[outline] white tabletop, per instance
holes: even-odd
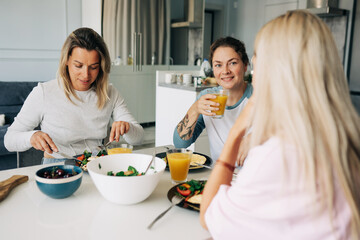
[[[110,202],[103,198],[97,190],[88,173],[84,173],[83,179],[80,188],[71,196],[64,199],[52,199],[43,194],[36,185],[34,176],[36,171],[44,166],[40,165],[29,167],[0,171],[0,182],[14,175],[27,175],[29,180],[13,189],[7,197],[0,204],[0,239],[8,240],[13,239],[49,239],[53,240],[58,239],[144,239],[207,239],[211,238],[210,234],[200,226],[199,213],[175,206],[148,231],[147,227],[155,217],[171,205],[167,197],[167,192],[172,186],[169,172],[165,171],[158,185],[152,194],[143,202],[133,205],[118,205]],[[205,169],[199,172],[189,172],[188,179],[206,179],[211,171]],[[139,153],[152,154],[153,148],[133,151]],[[158,152],[165,151],[158,147]]]

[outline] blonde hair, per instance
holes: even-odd
[[[288,12],[266,24],[257,35],[255,42],[255,53],[256,61],[254,79],[254,91],[255,103],[252,121],[253,130],[248,148],[261,144],[272,136],[276,136],[295,145],[298,151],[299,165],[303,164],[306,175],[306,185],[313,194],[320,194],[323,200],[321,205],[329,210],[330,214],[334,214],[333,210],[335,205],[335,189],[337,185],[342,189],[352,212],[351,225],[353,237],[357,239],[360,235],[360,130],[359,117],[351,101],[348,86],[334,40],[330,31],[324,22],[316,16],[304,10],[297,10]]]
[[[72,51],[75,47],[79,47],[85,49],[89,51],[94,50],[98,52],[100,60],[100,70],[97,78],[91,86],[96,92],[98,99],[97,105],[99,109],[102,109],[109,98],[108,93],[108,79],[110,71],[111,66],[111,62],[108,50],[106,45],[104,41],[101,36],[92,29],[83,27],[85,28],[80,28],[74,31],[69,35],[64,44],[61,51],[60,61],[57,76],[58,82],[62,84],[66,97],[73,103],[71,96],[81,101],[73,89],[70,77],[68,70],[67,62],[72,53]]]

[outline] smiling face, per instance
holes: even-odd
[[[96,80],[100,70],[100,60],[98,52],[94,50],[89,51],[83,48],[75,47],[72,51],[67,62],[68,69],[72,85],[73,88],[78,91],[86,91],[90,88],[92,83]]]
[[[217,83],[225,89],[234,90],[241,88],[244,82],[244,74],[247,70],[247,66],[243,63],[239,55],[233,48],[229,47],[218,47],[214,52],[212,61],[213,67],[213,72],[216,79]]]

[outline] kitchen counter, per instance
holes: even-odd
[[[218,85],[208,85],[194,86],[194,84],[187,85],[179,84],[171,84],[160,82],[159,81],[158,86],[172,88],[184,90],[199,92],[205,89],[215,87]]]
[[[149,198],[140,203],[132,205],[120,205],[112,203],[103,198],[96,188],[88,173],[84,173],[80,188],[70,197],[63,199],[52,199],[43,194],[36,185],[34,173],[45,165],[36,166],[0,171],[0,182],[14,175],[27,175],[29,180],[13,189],[7,197],[0,204],[0,237],[7,240],[18,239],[50,239],[54,240],[59,239],[155,239],[182,239],[186,237],[192,239],[210,239],[210,234],[200,226],[198,212],[178,207],[173,208],[148,231],[147,226],[162,212],[168,208],[171,204],[167,197],[167,193],[172,186],[169,172],[165,171],[160,180],[159,184]],[[199,172],[189,173],[188,179],[206,179],[210,173],[210,170],[204,169]],[[153,148],[137,150],[133,153],[152,154]],[[158,147],[157,152],[165,151],[164,147]]]
[[[163,71],[157,71],[156,86],[156,117],[155,140],[155,146],[172,145],[173,143],[173,136],[174,130],[177,125],[184,117],[191,106],[195,101],[200,91],[210,87],[215,87],[212,85],[204,85],[195,87],[194,85],[189,85],[171,84],[165,83],[165,76],[167,73],[180,74],[188,73],[194,76],[199,76],[199,73],[195,71],[183,71],[179,72]],[[206,129],[204,129],[200,136],[199,136],[196,141],[187,148],[210,156],[210,148]]]

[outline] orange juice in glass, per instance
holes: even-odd
[[[219,103],[219,106],[217,106],[219,109],[215,111],[212,111],[217,115],[212,116],[212,118],[219,119],[223,117],[224,115],[226,104],[228,96],[228,90],[220,89],[219,89],[212,95],[216,95],[216,98],[214,99],[210,99],[211,101]]]
[[[116,154],[127,153],[132,153],[133,146],[129,144],[123,144],[115,142],[113,143],[112,143],[107,147],[107,151],[108,155]]]
[[[173,184],[177,184],[182,182],[186,182],[192,155],[192,151],[187,149],[181,148],[177,148],[179,149],[171,149],[167,151],[167,159]]]

